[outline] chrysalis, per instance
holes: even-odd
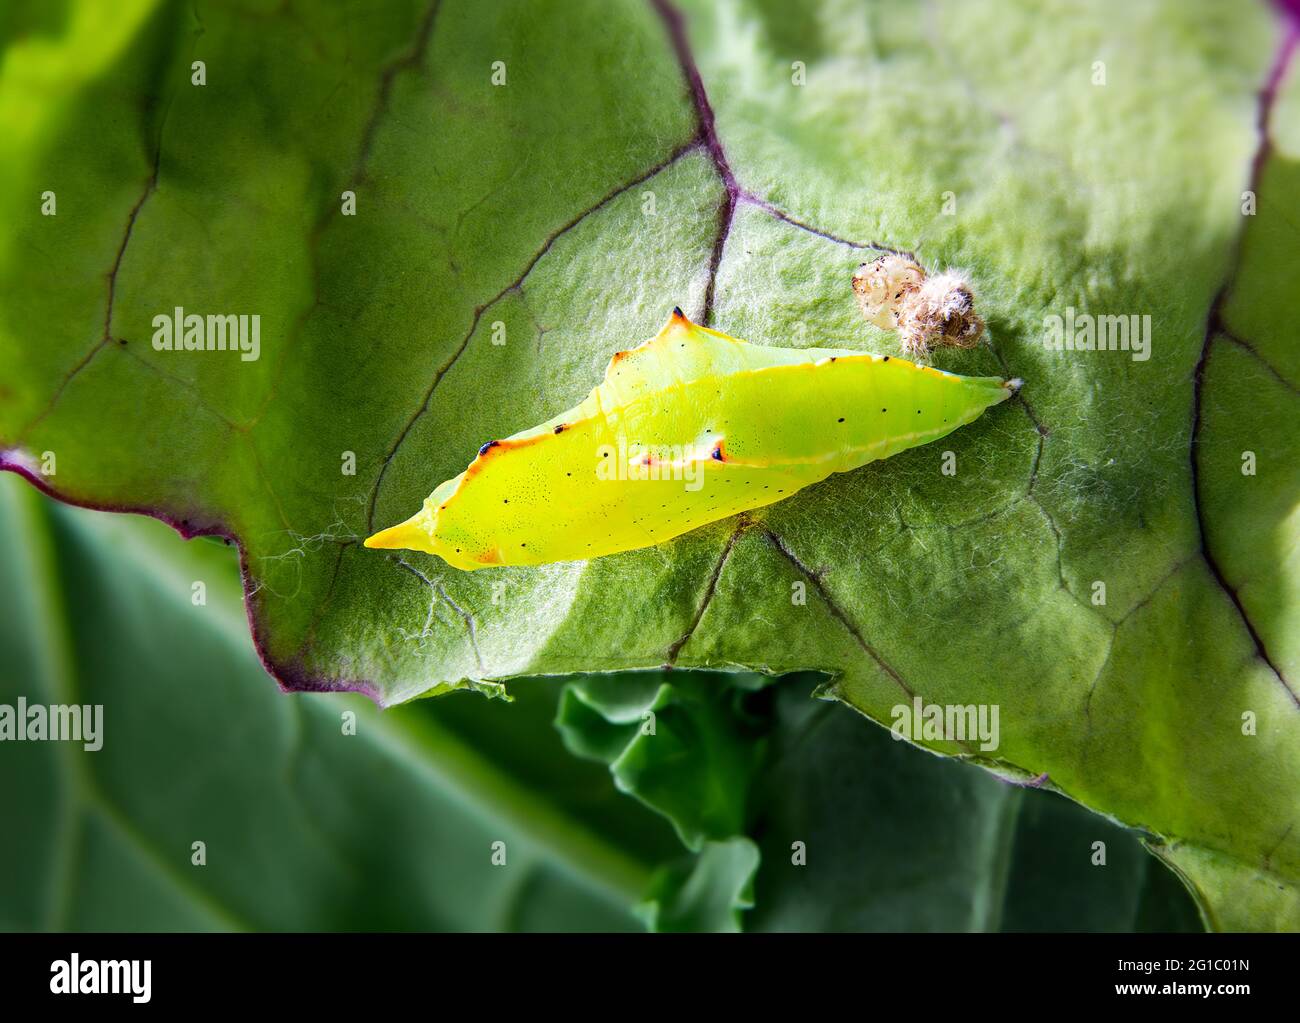
[[[658,544],[710,522],[779,501],[826,477],[942,437],[1013,394],[1020,381],[989,377],[964,377],[895,358],[840,349],[789,349],[753,345],[692,323],[678,309],[658,336],[613,357],[602,381],[581,404],[530,430],[484,444],[466,471],[438,486],[416,515],[365,540],[366,547],[416,550],[436,554],[459,570],[586,559]]]

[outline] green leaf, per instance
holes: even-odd
[[[619,789],[629,793],[670,819],[687,848],[698,851],[707,840],[726,840],[745,831],[749,786],[765,749],[759,718],[744,714],[744,690],[763,686],[762,676],[689,673],[618,673],[584,678],[566,685],[560,698],[556,722],[569,751],[607,764]]]
[[[76,742],[0,742],[0,814],[20,823],[0,846],[0,929],[107,930],[499,930],[636,930],[632,907],[647,891],[658,865],[681,852],[669,830],[616,792],[601,769],[574,761],[548,733],[556,692],[540,683],[508,707],[466,697],[379,713],[361,697],[302,695],[288,700],[269,686],[246,634],[232,552],[181,542],[162,525],[58,507],[10,478],[0,487],[0,705],[70,703],[102,706],[101,750],[89,752]],[[193,842],[205,843],[206,866],[193,865]],[[492,863],[494,842],[504,842],[505,865]],[[205,583],[204,604],[192,603],[195,581]],[[344,734],[345,715],[356,715],[355,735]]]
[[[648,896],[637,909],[649,930],[661,932],[732,932],[741,930],[743,912],[753,907],[753,877],[759,861],[759,852],[747,838],[735,838],[727,841],[705,843],[697,856],[665,866],[654,876]]]
[[[1012,785],[944,759],[928,756],[879,729],[867,728],[841,705],[809,701],[810,677],[794,676],[750,699],[766,680],[749,674],[676,673],[590,677],[566,685],[557,722],[570,750],[608,763],[621,788],[669,818],[700,856],[662,867],[646,903],[646,921],[657,929],[766,930],[787,931],[1200,930],[1197,910],[1175,877],[1144,851],[1137,836],[1048,791]],[[702,754],[741,742],[764,754],[739,775],[728,758]],[[739,703],[744,716],[706,712],[702,700],[712,708]],[[665,732],[660,723],[684,717],[690,728]],[[642,770],[629,776],[622,766],[633,750]],[[654,735],[646,732],[645,708],[655,706]],[[682,731],[689,732],[694,757],[683,757]],[[698,841],[707,823],[711,842]]]
[[[965,869],[963,841],[945,841],[951,799],[966,801],[970,790],[1013,791],[990,778],[927,757],[842,713],[824,722],[825,705],[807,701],[808,678],[782,681],[777,715],[750,696],[763,678],[686,673],[586,678],[567,683],[560,702],[566,743],[581,744],[593,736],[590,720],[573,721],[564,708],[579,690],[595,718],[642,748],[643,771],[627,776],[626,788],[668,816],[711,810],[714,835],[697,857],[681,857],[673,840],[547,739],[556,687],[532,679],[507,706],[468,698],[419,703],[380,714],[357,697],[304,695],[288,702],[268,689],[243,625],[231,550],[183,543],[160,524],[60,508],[9,481],[0,481],[0,543],[3,547],[0,702],[104,701],[104,748],[96,753],[54,743],[0,743],[0,808],[26,824],[0,852],[0,929],[621,928],[633,924],[628,908],[657,930],[733,930],[741,923],[797,929],[917,926],[936,891],[952,906],[963,905],[980,880]],[[1085,812],[1075,809],[1077,833],[1108,840],[1111,869],[1063,872],[1064,842],[1033,858],[1042,880],[1031,901],[1046,929],[1100,918],[1127,929],[1135,843]],[[751,914],[758,848],[740,833],[757,813],[769,847],[794,827],[811,842],[815,869],[783,872],[779,843],[759,874],[763,910]],[[893,888],[903,916],[843,915],[838,909],[883,888]],[[645,695],[664,691],[653,740],[642,735],[637,682]],[[681,721],[699,750],[735,749],[728,756],[683,757]],[[205,868],[190,864],[192,834],[210,847]],[[865,873],[861,858],[870,849],[899,854]],[[729,773],[742,742],[752,755],[744,778]],[[776,741],[761,788],[756,782],[769,731]],[[506,841],[507,866],[490,866],[490,842]],[[357,735],[342,735],[343,713],[357,714]],[[205,583],[204,605],[192,604],[194,581]],[[941,848],[919,873],[915,866],[932,844]],[[265,871],[250,887],[243,862]],[[942,814],[930,802],[942,788]]]
[[[365,8],[210,7],[142,0],[121,4],[19,5],[1,21],[0,125],[10,152],[0,174],[0,447],[8,463],[69,500],[167,515],[188,532],[228,531],[242,544],[256,637],[275,674],[295,688],[364,688],[388,705],[474,681],[664,665],[829,673],[832,694],[883,723],[900,702],[1000,706],[1002,743],[993,754],[935,741],[932,748],[1047,785],[1150,835],[1220,928],[1300,928],[1300,715],[1296,663],[1294,266],[1297,86],[1269,5],[1099,2],[1046,16],[1032,5],[691,4],[682,36],[666,4],[408,2]],[[897,350],[894,338],[861,324],[848,290],[848,275],[872,243],[914,250],[928,267],[964,266],[990,328],[990,345],[939,360],[950,370],[1023,376],[1023,395],[948,439],[959,473],[942,475],[937,444],[837,477],[755,515],[695,532],[665,547],[590,562],[462,575],[429,558],[380,555],[357,544],[371,527],[407,517],[434,485],[464,468],[481,442],[540,422],[585,394],[612,352],[656,331],[673,304],[750,342]],[[153,350],[153,316],[175,309],[261,315],[261,357]],[[1151,315],[1151,357],[1045,349],[1045,318],[1070,308],[1096,315]],[[357,193],[357,216],[341,215],[343,191]],[[41,216],[43,192],[57,194],[57,216]],[[191,85],[192,61],[205,62],[207,85]],[[1259,456],[1255,476],[1241,474],[1245,449]]]
[[[1176,879],[1142,848],[1137,836],[1049,791],[1011,785],[948,760],[927,756],[879,729],[866,728],[841,706],[807,701],[804,686],[779,687],[769,759],[750,799],[760,810],[752,826],[762,853],[748,929],[788,931],[1200,931],[1197,909]]]

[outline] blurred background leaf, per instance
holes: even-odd
[[[98,753],[55,742],[0,743],[0,818],[7,822],[0,848],[0,924],[13,929],[476,929],[573,930],[638,928],[630,907],[639,898],[658,859],[679,851],[670,829],[615,793],[604,772],[568,757],[550,726],[555,694],[535,687],[498,715],[486,700],[466,694],[467,716],[451,700],[381,715],[363,697],[279,694],[256,658],[244,619],[234,551],[204,542],[185,543],[160,523],[59,507],[8,475],[0,483],[0,702],[77,702],[104,705],[104,746]],[[206,843],[207,866],[191,866],[191,843]],[[206,607],[191,604],[192,581],[206,583]],[[492,865],[492,843],[506,842],[506,866]],[[356,735],[344,735],[343,712],[357,715]]]

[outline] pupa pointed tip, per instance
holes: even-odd
[[[423,511],[405,521],[377,532],[363,540],[363,546],[369,549],[430,551]]]
[[[407,548],[407,535],[408,530],[404,524],[381,530],[363,540],[363,546],[372,549],[383,549],[398,550]]]
[[[674,323],[678,323],[684,325],[689,325],[692,323],[682,310],[680,306],[675,306],[673,310],[671,319]]]

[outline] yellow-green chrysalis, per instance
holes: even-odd
[[[1020,382],[993,377],[964,377],[896,358],[837,349],[790,349],[753,345],[690,322],[678,309],[658,336],[613,357],[603,380],[580,405],[532,429],[484,444],[466,471],[438,486],[413,518],[368,537],[366,547],[417,550],[435,554],[460,570],[586,559],[661,543],[705,524],[783,499],[819,480],[942,437],[1013,394]]]

